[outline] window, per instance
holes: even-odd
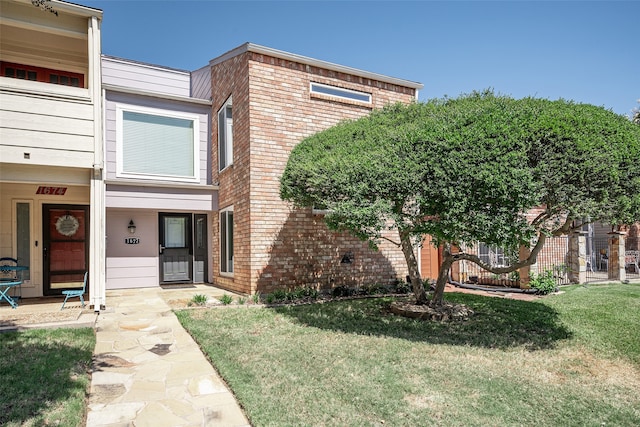
[[[311,94],[316,94],[328,96],[366,103],[369,104],[371,103],[371,94],[333,86],[317,83],[312,82],[310,85]]]
[[[219,158],[219,170],[221,171],[233,163],[233,129],[232,106],[232,98],[230,97],[225,103],[218,113],[218,136]]]
[[[482,261],[494,267],[499,267],[508,266],[510,263],[510,258],[503,248],[493,245],[487,245],[481,242],[479,244],[479,256]]]
[[[30,203],[26,202],[18,202],[15,204],[16,222],[16,256],[19,265],[23,266],[30,267],[31,254],[30,211]],[[30,280],[30,270],[28,269],[23,271],[21,276],[24,281]]]
[[[197,115],[164,110],[159,110],[133,106],[120,105],[116,108],[117,114],[117,176],[121,177],[195,182],[199,182],[199,120]]]
[[[25,65],[4,62],[0,62],[0,75],[7,77],[25,80],[37,81],[75,87],[84,87],[84,74],[63,71]]]
[[[221,273],[233,273],[234,270],[233,265],[233,208],[228,208],[220,212],[220,240],[221,244],[220,259],[220,269]]]

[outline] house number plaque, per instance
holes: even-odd
[[[140,243],[140,239],[135,237],[129,237],[124,239],[126,245],[127,244],[138,244]]]

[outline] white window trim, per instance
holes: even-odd
[[[126,104],[116,104],[116,177],[121,178],[127,178],[151,180],[158,180],[176,182],[181,182],[200,183],[200,119],[197,114]],[[193,122],[193,158],[194,176],[179,176],[167,175],[147,174],[127,172],[123,171],[123,121],[123,115],[125,111],[158,116],[189,120]]]
[[[216,115],[216,119],[218,124],[218,169],[220,172],[224,170],[233,165],[233,154],[234,150],[233,131],[233,105],[232,96],[230,96],[218,111]],[[225,119],[225,135],[230,135],[229,134],[229,125],[231,125],[231,142],[230,146],[231,150],[226,150],[227,155],[225,160],[226,162],[225,167],[221,167],[221,148],[223,143],[224,143],[226,147],[228,136],[227,137],[224,142],[220,139],[220,114],[230,105],[232,109],[232,119]]]
[[[371,105],[372,101],[372,94],[370,93],[358,91],[337,86],[329,85],[316,82],[310,82],[310,93],[314,96],[326,97],[333,98],[346,101],[359,103],[367,105]],[[314,87],[321,87],[346,93],[347,94],[351,93],[355,95],[362,96],[366,96],[369,100],[364,100],[348,97],[350,96],[342,96],[335,94],[329,94],[322,92],[314,91]]]
[[[221,276],[228,277],[233,277],[235,269],[235,256],[236,255],[232,254],[232,272],[226,272],[222,271],[222,241],[223,243],[222,234],[222,226],[221,228],[222,223],[223,213],[232,212],[234,211],[233,206],[228,207],[220,210],[218,216],[219,220],[220,234],[219,243],[220,241],[220,258],[219,271]],[[234,228],[234,236],[233,238],[235,243],[235,225]],[[234,217],[235,220],[235,214]]]

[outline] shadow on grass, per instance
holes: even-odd
[[[92,353],[93,331],[89,329],[85,330],[45,330],[22,332],[9,332],[0,334],[0,419],[0,425],[46,425],[50,423],[69,426],[72,419],[76,419],[79,425],[83,418],[83,402],[87,389],[88,368]]]
[[[273,308],[278,312],[289,317],[302,324],[316,328],[363,335],[385,336],[436,344],[465,345],[488,348],[505,348],[521,346],[529,350],[536,350],[553,348],[557,341],[569,339],[573,335],[561,322],[557,312],[552,308],[540,302],[531,302],[457,293],[445,294],[446,301],[465,304],[476,312],[468,321],[446,322],[437,322],[426,320],[416,320],[394,315],[387,310],[393,298],[383,298],[354,300],[297,306],[289,306]]]

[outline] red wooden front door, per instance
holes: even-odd
[[[88,206],[76,205],[43,205],[43,262],[44,278],[43,291],[44,295],[59,295],[63,289],[81,288],[83,284],[83,277],[88,265]]]

